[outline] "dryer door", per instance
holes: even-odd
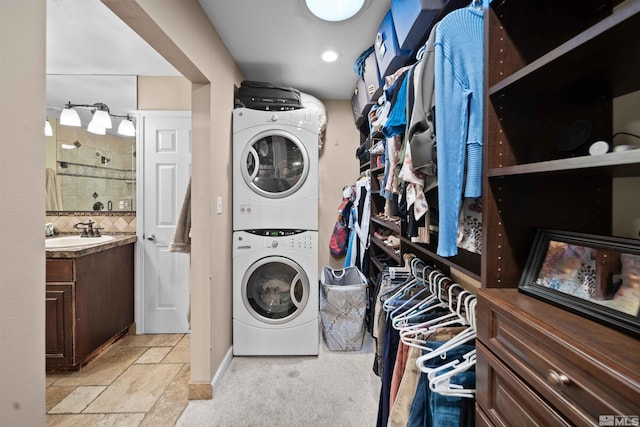
[[[302,142],[292,134],[279,130],[270,130],[256,135],[244,148],[240,166],[243,178],[249,187],[258,194],[264,197],[276,199],[286,197],[296,192],[304,183],[309,172],[309,156]]]
[[[268,256],[257,261],[245,272],[242,282],[242,296],[246,309],[258,320],[271,324],[281,324],[290,321],[302,313],[307,303],[310,291],[308,278],[301,266],[287,258],[278,256]]]

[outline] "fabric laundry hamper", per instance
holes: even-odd
[[[321,272],[320,315],[323,327],[323,334],[326,345],[332,351],[357,351],[362,348],[365,332],[365,315],[367,303],[367,285],[365,277],[356,266],[339,269],[334,269],[325,266]]]

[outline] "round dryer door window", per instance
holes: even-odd
[[[248,143],[243,152],[241,168],[243,178],[253,191],[262,196],[269,198],[284,198],[294,193],[305,183],[309,170],[309,164],[308,155],[304,146],[295,136],[283,131],[273,130],[259,134]]]
[[[275,324],[285,323],[295,318],[305,309],[309,296],[309,284],[307,276],[302,268],[290,259],[277,256],[271,256],[262,259],[253,264],[245,273],[242,284],[242,294],[245,306],[250,313],[257,319],[266,323]]]

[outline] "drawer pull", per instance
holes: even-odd
[[[553,370],[548,370],[547,375],[547,379],[552,385],[557,387],[568,386],[572,383],[569,377],[563,374],[558,373]]]

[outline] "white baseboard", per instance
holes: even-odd
[[[212,380],[211,384],[215,395],[215,390],[217,385],[224,375],[230,364],[233,358],[233,349],[234,348],[230,347],[223,360],[216,372]]]

